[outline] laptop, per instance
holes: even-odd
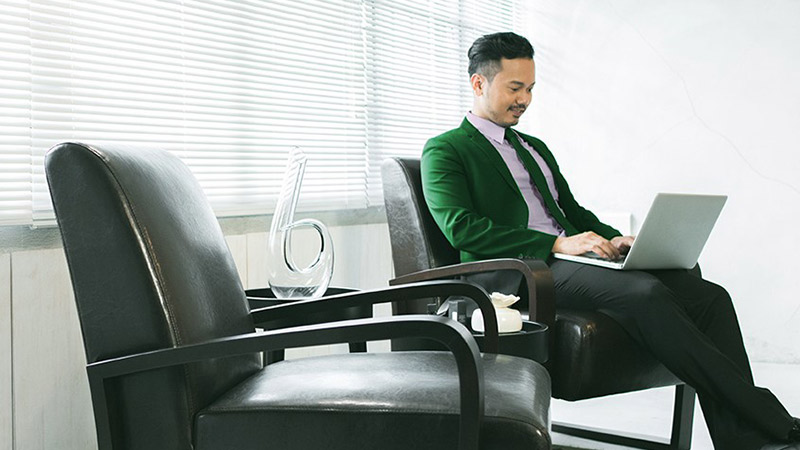
[[[667,269],[689,269],[695,266],[707,240],[727,199],[725,195],[705,195],[658,193],[655,198],[636,238],[624,259],[615,261],[605,259],[593,253],[578,255],[569,255],[554,252],[555,258],[620,270]]]

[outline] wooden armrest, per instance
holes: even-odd
[[[546,324],[553,329],[555,322],[555,309],[554,290],[552,273],[546,263],[541,260],[524,260],[507,258],[456,264],[429,269],[400,276],[390,280],[389,284],[393,286],[416,282],[452,278],[472,274],[500,270],[514,270],[522,273],[527,285],[529,303],[528,308],[530,320]]]
[[[478,450],[479,432],[484,412],[482,362],[477,343],[467,329],[452,320],[436,316],[405,316],[357,320],[315,325],[226,337],[200,343],[151,351],[88,364],[87,371],[97,425],[99,448],[112,449],[111,428],[107,401],[106,386],[107,380],[124,375],[215,358],[279,349],[345,342],[353,342],[414,336],[430,338],[444,344],[455,357],[459,380],[460,404],[459,450]]]
[[[432,281],[421,283],[411,283],[400,286],[366,291],[359,291],[335,295],[309,300],[304,300],[251,310],[251,315],[256,325],[269,328],[282,320],[299,317],[309,318],[307,324],[320,318],[324,320],[325,312],[379,303],[408,301],[421,298],[456,295],[470,298],[477,303],[486,319],[484,348],[487,353],[498,353],[498,333],[495,310],[486,291],[475,284],[461,281],[447,280],[445,281]]]

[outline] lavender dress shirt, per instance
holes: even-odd
[[[466,118],[496,149],[508,167],[528,207],[529,212],[528,223],[528,228],[542,232],[559,236],[565,236],[564,231],[547,209],[541,195],[536,187],[513,146],[504,138],[506,129],[488,120],[477,116],[468,111]],[[518,136],[518,140],[525,149],[530,152],[544,174],[548,187],[556,203],[559,198],[551,170],[541,156],[526,142]]]

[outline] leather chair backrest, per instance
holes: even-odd
[[[403,158],[389,158],[382,163],[382,176],[384,199],[391,241],[393,262],[396,276],[437,267],[460,263],[459,253],[449,243],[432,217],[424,199],[421,180],[419,159]]]
[[[87,363],[153,350],[183,345],[254,331],[242,284],[217,220],[195,178],[179,159],[163,151],[113,145],[95,146],[67,142],[52,148],[46,157],[46,172],[67,258],[82,330]],[[261,367],[258,355],[244,355],[122,377],[107,386],[114,448],[137,449],[191,449],[194,413]]]
[[[419,159],[405,158],[389,158],[382,163],[382,174],[383,192],[390,237],[395,275],[399,276],[423,270],[460,263],[459,253],[449,243],[431,216],[423,196]],[[417,314],[426,312],[431,299],[420,299],[412,301],[393,304],[393,313],[398,314]],[[397,350],[407,349],[400,344],[401,340],[395,340],[392,347]],[[409,344],[410,348],[423,348]]]

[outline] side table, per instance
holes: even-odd
[[[256,323],[256,327],[267,329],[276,329],[320,323],[355,319],[368,318],[372,317],[372,305],[364,305],[316,314],[279,320]],[[269,287],[245,290],[249,305],[251,310],[255,309],[300,301],[305,298],[287,299],[277,299]],[[265,365],[283,360],[285,355],[283,350],[265,352]],[[356,289],[336,287],[329,287],[323,297],[357,291]],[[350,352],[367,352],[367,346],[365,342],[349,343]]]
[[[523,321],[523,326],[521,331],[512,333],[503,333],[499,334],[499,353],[522,357],[533,360],[541,364],[547,363],[549,356],[549,350],[548,337],[549,329],[547,325],[536,322],[528,321]],[[473,335],[482,351],[483,351],[483,334],[473,332]]]

